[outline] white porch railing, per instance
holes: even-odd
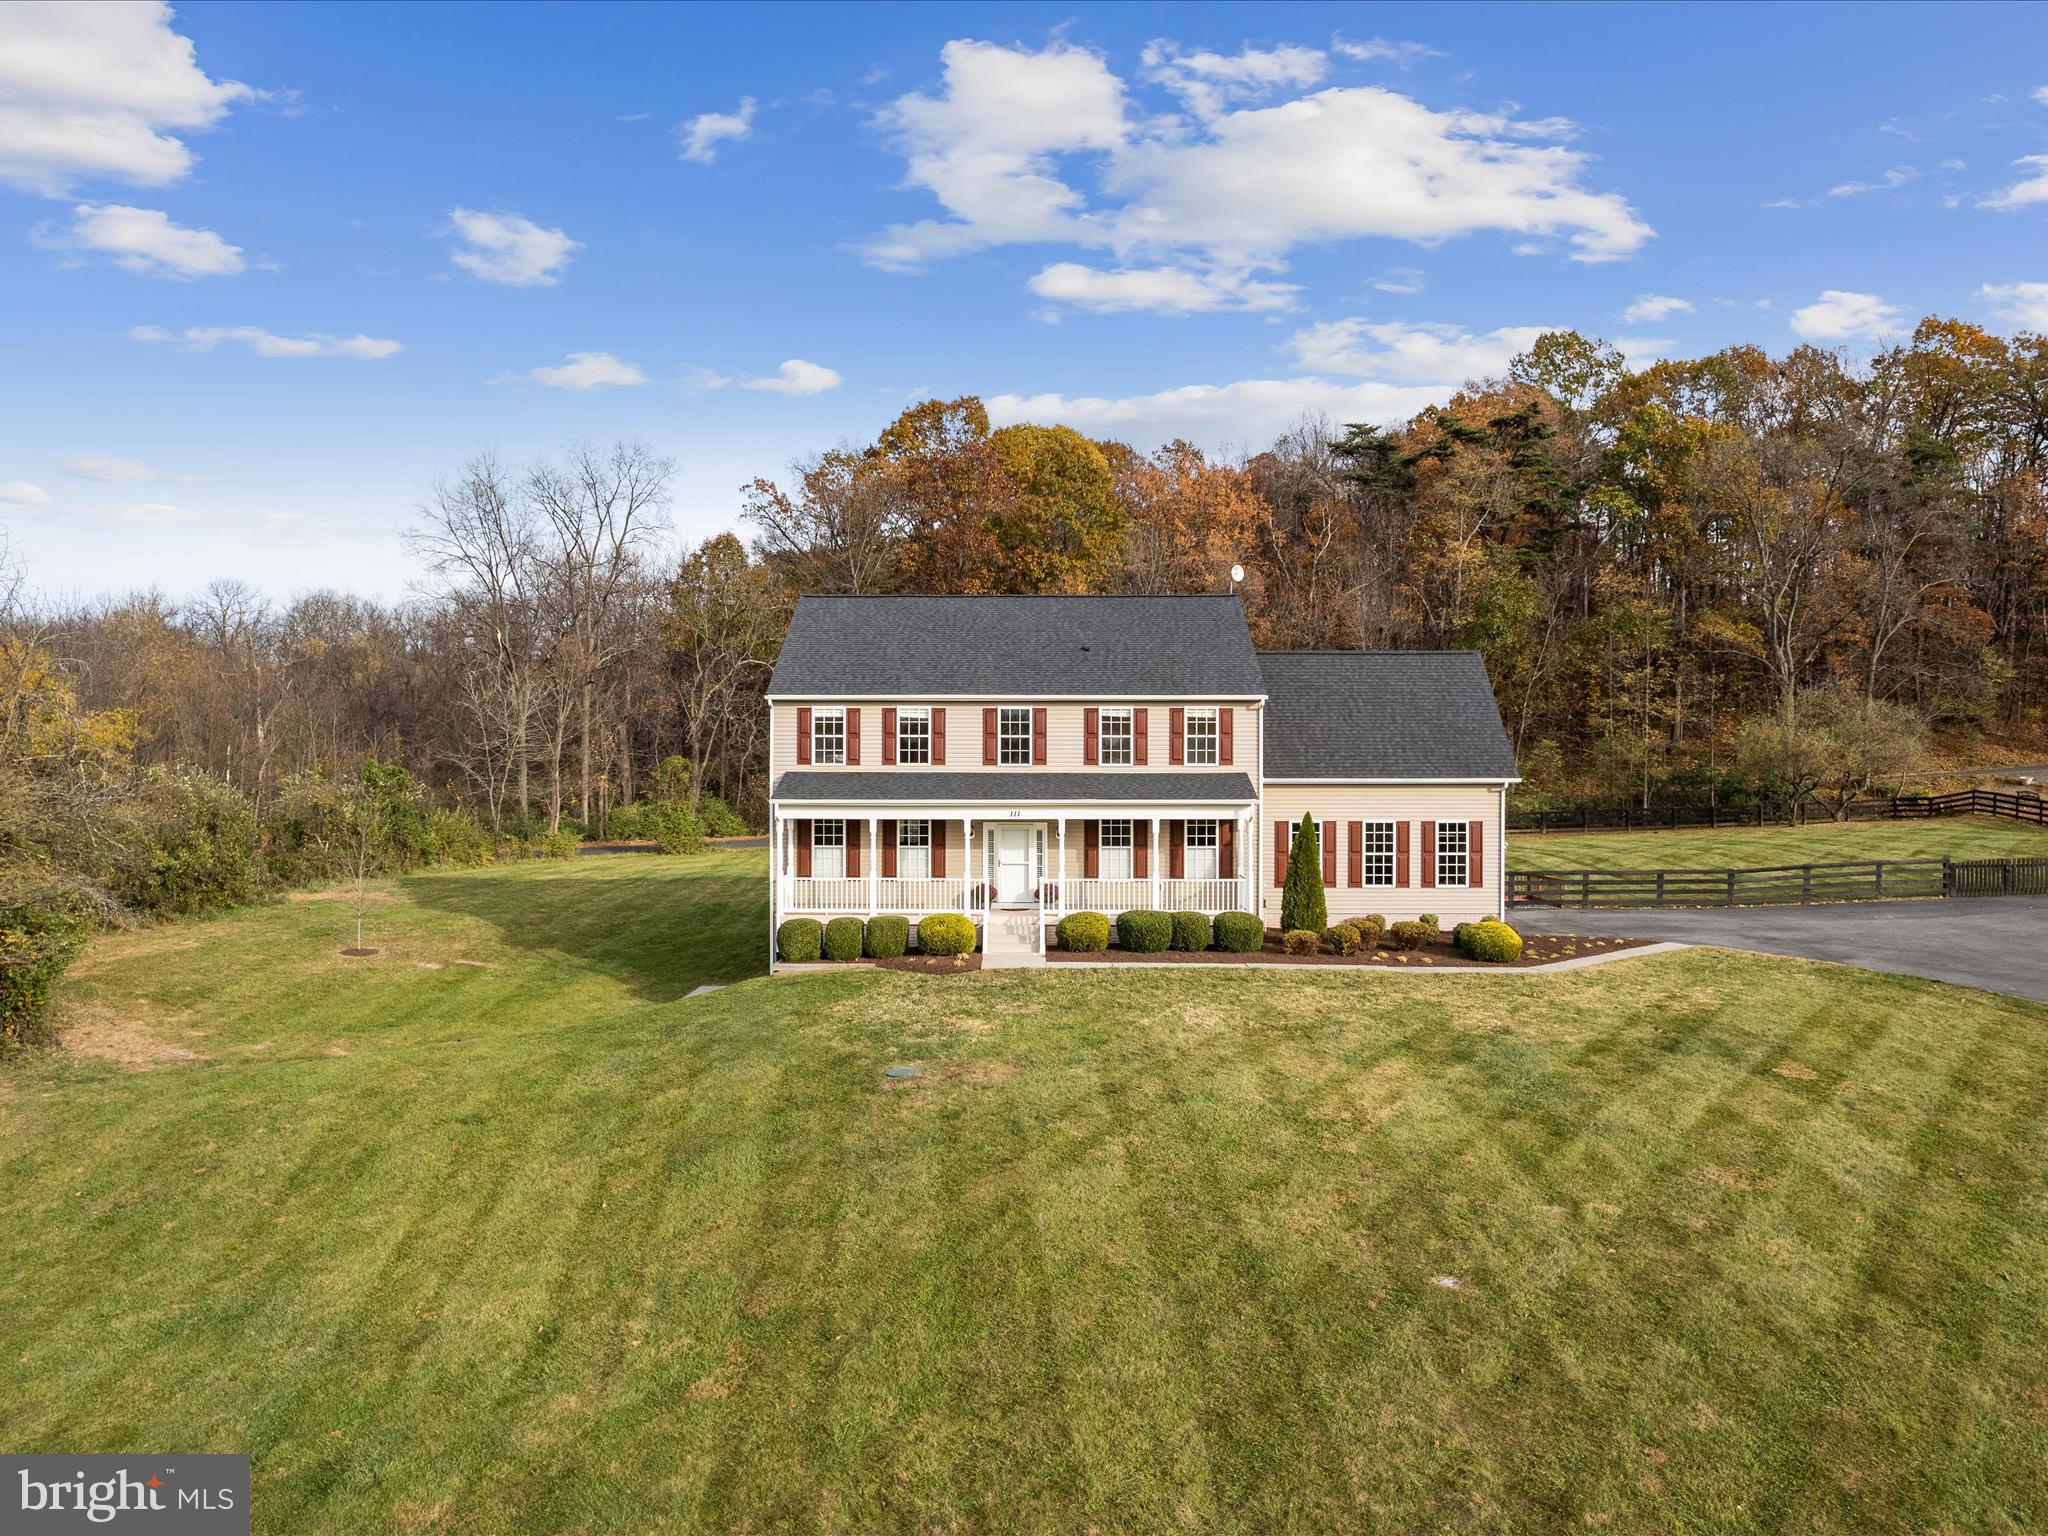
[[[1062,911],[1089,911],[1100,912],[1113,918],[1123,911],[1152,907],[1152,883],[1146,879],[1077,879],[1063,882],[1060,905]]]
[[[963,877],[913,879],[878,877],[873,882],[874,911],[888,913],[970,912],[969,882]],[[783,884],[782,911],[800,913],[864,914],[869,910],[870,882],[866,877],[831,878],[788,877]]]
[[[1210,915],[1231,910],[1252,910],[1249,882],[1238,879],[1159,879],[1080,879],[1061,882],[1057,911],[1096,911],[1112,917],[1131,909],[1187,910],[1200,911]]]
[[[1160,903],[1163,910],[1199,911],[1211,915],[1219,912],[1244,909],[1245,893],[1238,879],[1168,879],[1161,882]]]
[[[786,910],[846,912],[865,911],[867,903],[867,882],[860,878],[791,877],[788,888],[788,898],[784,905]]]

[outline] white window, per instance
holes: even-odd
[[[930,877],[930,851],[931,825],[929,820],[902,820],[897,823],[897,877],[903,879],[923,880]]]
[[[814,820],[812,828],[812,874],[815,879],[843,879],[846,872],[845,843],[845,825],[844,820]]]
[[[1468,826],[1462,822],[1439,822],[1436,831],[1436,883],[1440,886],[1462,886],[1468,884]]]
[[[811,732],[811,755],[813,764],[843,764],[845,760],[846,734],[844,709],[813,709]]]
[[[1185,825],[1185,878],[1192,880],[1211,880],[1219,878],[1218,825],[1216,820],[1188,820]]]
[[[1113,766],[1134,764],[1134,733],[1132,708],[1102,708],[1099,718],[1099,754],[1101,764]]]
[[[1099,850],[1100,878],[1107,880],[1125,880],[1133,878],[1133,821],[1125,820],[1105,820],[1100,823]]]
[[[1028,707],[1003,707],[999,710],[998,725],[998,762],[1003,765],[1030,765],[1033,761],[1032,709]]]
[[[1219,761],[1218,735],[1219,731],[1217,708],[1190,708],[1185,711],[1184,736],[1185,743],[1184,760],[1187,765],[1217,765]]]
[[[1393,886],[1396,880],[1396,828],[1394,822],[1365,822],[1362,829],[1363,864],[1360,883],[1367,886]]]
[[[931,718],[929,708],[898,709],[897,716],[896,760],[899,764],[928,765],[931,761]]]

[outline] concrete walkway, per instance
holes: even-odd
[[[1850,903],[1810,907],[1585,911],[1522,906],[1510,908],[1509,922],[1526,932],[1652,938],[1816,959],[1983,988],[2039,1002],[2048,1002],[2048,898],[1969,899]]]

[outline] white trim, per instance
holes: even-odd
[[[919,701],[967,702],[1066,701],[1129,703],[1137,704],[1170,700],[1222,703],[1261,703],[1269,699],[1269,694],[1239,695],[1219,695],[1212,693],[1180,695],[1160,692],[1123,695],[1034,692],[1025,694],[978,692],[967,694],[876,695],[835,693],[823,695],[787,694],[764,696],[764,702],[772,704],[782,703],[849,702],[856,704],[900,704]]]

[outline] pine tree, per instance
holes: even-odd
[[[1311,815],[1304,813],[1293,841],[1282,897],[1282,931],[1304,930],[1321,933],[1327,925],[1327,909],[1322,880],[1320,852],[1315,824]]]

